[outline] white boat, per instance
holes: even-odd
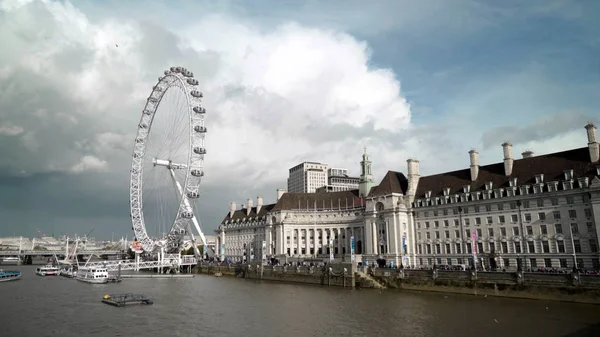
[[[48,265],[44,265],[46,266],[36,268],[35,272],[37,275],[44,276],[54,276],[59,274],[59,268],[49,264]]]
[[[1,263],[1,264],[6,265],[17,265],[19,262],[19,258],[17,257],[3,257]]]
[[[108,283],[109,279],[108,270],[104,267],[80,267],[77,272],[75,278],[80,281],[90,283],[97,284],[101,284]]]
[[[76,276],[77,272],[73,270],[72,266],[71,268],[64,268],[60,269],[59,274],[61,276],[69,278],[73,278]]]

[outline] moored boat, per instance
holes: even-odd
[[[1,260],[1,264],[6,265],[15,265],[19,264],[19,258],[17,257],[13,257],[7,256],[9,257],[3,257]]]
[[[19,271],[5,271],[1,269],[0,270],[0,282],[4,282],[17,280],[21,278],[21,272]]]
[[[107,269],[104,267],[80,267],[77,272],[75,278],[80,281],[95,284],[103,284],[109,282],[109,277]]]
[[[40,276],[55,276],[59,274],[59,268],[49,264],[42,267],[40,267],[36,268],[35,273]]]
[[[76,275],[78,273],[71,268],[63,268],[59,271],[59,275],[65,277],[70,278],[74,278]]]

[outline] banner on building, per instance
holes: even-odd
[[[474,261],[476,261],[477,257],[477,246],[476,244],[477,236],[476,232],[473,232],[472,235],[472,249]]]
[[[351,236],[350,241],[351,259],[352,262],[356,261],[355,260],[355,240],[354,236]]]
[[[266,242],[264,239],[262,242],[262,260],[266,260]]]
[[[402,237],[402,253],[407,254],[406,236],[405,232]]]
[[[334,259],[333,241],[331,238],[329,241],[330,257],[330,261],[333,261]]]
[[[221,245],[221,254],[223,258],[225,255],[225,245],[223,242]]]

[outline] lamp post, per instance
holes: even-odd
[[[518,211],[518,217],[521,234],[522,239],[521,242],[525,242],[525,231],[524,233],[523,227],[521,209],[522,204],[520,200],[517,200],[516,205],[517,203]],[[523,263],[522,263],[524,270],[527,270],[527,257],[526,253],[529,253],[527,243],[525,243],[524,246],[522,244],[523,258]]]

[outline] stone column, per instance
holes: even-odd
[[[267,224],[265,227],[265,247],[266,251],[265,256],[266,254],[267,258],[271,255],[272,255],[272,250],[271,245],[273,241],[272,234],[272,225]]]
[[[367,219],[363,227],[365,229],[363,230],[364,238],[363,243],[364,249],[363,253],[366,254],[372,254],[373,250],[372,243],[372,239],[371,220]]]

